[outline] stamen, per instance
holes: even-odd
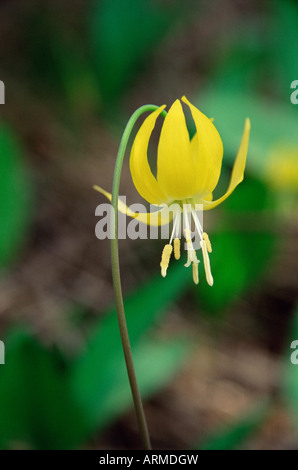
[[[180,240],[179,238],[175,238],[174,241],[174,256],[176,260],[179,260],[180,258]]]
[[[188,251],[194,250],[193,249],[193,247],[191,237],[191,233],[190,229],[186,228],[184,230],[185,235],[185,239],[187,244]]]
[[[167,268],[168,268],[171,255],[173,248],[171,244],[166,244],[163,249],[162,256],[160,264],[161,268],[161,274],[164,278],[165,277],[167,272]]]
[[[189,267],[192,262],[198,263],[199,262],[197,258],[196,253],[194,249],[191,237],[191,233],[186,206],[184,203],[183,208],[183,212],[185,227],[184,231],[185,235],[185,239],[187,244],[187,261],[185,265],[185,267]],[[191,205],[187,203],[187,205],[191,210]]]
[[[201,240],[203,239],[202,235],[203,231],[199,220],[198,216],[193,208],[191,208],[191,211],[195,224],[197,230],[200,238]]]
[[[185,228],[184,230],[185,234],[185,238],[187,245],[187,262],[185,265],[185,267],[189,267],[192,261],[197,263],[199,262],[196,256],[196,253],[193,247],[192,241],[191,238],[191,232],[189,228]]]
[[[199,276],[198,267],[198,263],[194,262],[192,264],[193,280],[196,285],[199,283]]]
[[[204,265],[206,277],[207,281],[210,286],[212,286],[214,281],[211,273],[210,262],[206,244],[206,241],[204,240],[203,239],[200,243],[202,250]]]
[[[180,229],[181,231],[181,214],[179,211],[179,215],[177,217],[176,233],[176,237],[174,238],[180,238],[181,236]]]
[[[212,248],[210,240],[208,234],[205,232],[204,231],[202,235],[204,240],[205,240],[208,252],[210,253],[212,252]]]
[[[177,212],[174,217],[173,227],[169,243],[171,244],[175,235],[176,235],[175,239],[179,234],[179,230],[180,222],[181,212]]]

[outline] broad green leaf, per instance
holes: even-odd
[[[0,448],[28,447],[38,449],[66,449],[75,447],[85,438],[87,428],[85,418],[73,398],[69,385],[67,372],[54,351],[48,350],[35,339],[24,331],[16,331],[5,339],[5,351],[6,363],[0,367]]]
[[[137,377],[142,397],[146,398],[154,394],[167,385],[170,380],[175,376],[186,359],[190,351],[190,344],[185,341],[177,340],[166,341],[146,340],[133,349],[134,359]],[[127,374],[123,359],[122,350],[117,362],[115,360],[110,366],[109,374],[102,375],[102,381],[108,380],[110,387],[108,391],[105,386],[100,386],[97,391],[98,394],[93,401],[89,400],[89,395],[86,396],[85,403],[89,416],[93,417],[96,428],[101,429],[126,410],[132,407],[132,397],[128,382]]]
[[[23,151],[13,130],[2,122],[0,125],[0,218],[1,222],[0,229],[0,267],[6,266],[14,260],[26,238],[28,231],[30,220],[30,208],[31,194],[30,187],[26,170]]]
[[[220,429],[215,431],[205,438],[204,440],[197,448],[201,450],[232,450],[237,449],[241,446],[255,433],[256,433],[267,417],[269,409],[269,400],[264,400],[258,404],[246,414],[233,421]]]

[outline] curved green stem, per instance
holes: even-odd
[[[126,320],[123,301],[120,272],[119,259],[118,236],[118,205],[119,189],[122,166],[127,145],[133,127],[137,120],[143,113],[156,110],[159,107],[155,105],[146,105],[137,109],[130,118],[123,133],[118,152],[114,171],[112,191],[112,204],[114,211],[114,216],[111,222],[112,227],[111,250],[111,258],[113,281],[119,327],[126,365],[129,380],[140,433],[144,448],[150,450],[151,446],[149,434],[143,407],[136,376],[128,333]],[[163,111],[161,114],[165,116],[167,112]]]

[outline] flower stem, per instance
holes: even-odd
[[[114,216],[111,222],[112,227],[111,248],[111,258],[113,282],[118,320],[122,344],[126,365],[134,405],[143,446],[146,450],[150,450],[151,446],[149,434],[138,384],[135,371],[130,343],[127,326],[123,301],[120,272],[119,259],[118,234],[118,205],[119,189],[122,166],[127,145],[133,127],[137,120],[143,113],[156,110],[159,107],[155,105],[146,105],[137,109],[130,118],[123,133],[118,152],[114,171],[112,191],[112,203]],[[161,115],[165,116],[167,112],[163,111]]]

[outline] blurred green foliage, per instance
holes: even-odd
[[[1,370],[0,383],[1,422],[0,427],[0,449],[19,447],[23,448],[56,449],[71,448],[79,444],[86,432],[86,426],[85,417],[73,399],[68,377],[63,364],[57,352],[47,349],[36,339],[23,330],[16,330],[5,340],[7,361]]]
[[[182,19],[186,12],[189,11],[190,5],[183,8],[176,0],[169,3],[155,2],[148,0],[141,1],[137,0],[128,0],[124,2],[120,0],[103,0],[94,3],[90,16],[90,38],[91,54],[99,79],[99,84],[104,104],[113,105],[120,97],[125,89],[133,80],[137,71],[148,62],[160,41],[165,35],[169,29],[173,27],[178,18]]]
[[[288,409],[293,423],[297,429],[298,427],[298,403],[297,399],[298,393],[298,376],[297,372],[298,364],[292,363],[292,359],[296,360],[297,356],[295,352],[297,349],[297,345],[295,348],[291,348],[292,342],[298,341],[298,304],[294,310],[294,312],[289,324],[284,350],[283,366],[283,372],[281,384],[283,398]]]
[[[289,104],[265,99],[252,92],[234,91],[230,88],[217,85],[200,91],[195,104],[211,117],[215,116],[215,124],[221,135],[224,146],[223,168],[231,167],[236,157],[246,116],[251,119],[252,127],[244,181],[237,187],[235,191],[217,210],[221,215],[220,221],[210,235],[214,250],[210,257],[215,282],[211,292],[202,282],[199,290],[195,290],[195,295],[199,303],[212,312],[222,312],[245,290],[257,284],[272,260],[277,247],[277,233],[274,227],[277,222],[277,195],[269,186],[270,178],[271,153],[279,145],[286,145],[298,146],[297,121],[296,110]],[[218,196],[224,193],[226,189],[220,181],[219,186],[221,190]]]
[[[30,78],[30,86],[34,85],[35,93],[44,99],[50,96],[56,103],[56,109],[63,110],[70,120],[78,117],[82,118],[89,113],[96,112],[100,109],[100,93],[95,73],[87,54],[85,41],[80,41],[76,34],[70,34],[70,30],[66,31],[62,21],[48,11],[47,4],[40,4],[37,8],[29,11],[25,18],[26,27],[23,34],[28,56],[25,67]]]
[[[31,188],[27,167],[26,169],[25,155],[17,136],[9,126],[2,123],[0,126],[0,218],[1,222],[0,235],[0,268],[8,265],[15,260],[24,242],[29,229],[30,220],[32,215],[30,207],[33,198],[31,192]]]
[[[201,450],[234,450],[240,448],[250,438],[255,434],[268,416],[269,406],[269,401],[266,398],[257,404],[254,408],[250,409],[248,413],[242,416],[206,437],[202,443],[197,448]]]
[[[58,449],[73,448],[83,444],[88,437],[96,431],[100,431],[132,405],[131,395],[127,378],[115,311],[103,314],[103,320],[99,321],[85,346],[72,361],[56,350],[47,348],[31,335],[22,329],[12,332],[5,341],[7,362],[1,369],[0,384],[1,419],[0,424],[0,448],[27,447],[38,449]],[[131,340],[142,396],[147,397],[161,389],[174,376],[189,353],[191,342],[182,337],[168,340],[157,340],[147,332],[160,318],[168,307],[184,292],[187,285],[184,274],[184,267],[177,263],[165,281],[158,276],[129,297],[126,303],[126,314],[131,336]]]
[[[242,184],[237,187],[234,193],[224,203],[221,208],[221,220],[211,237],[213,251],[210,255],[213,275],[215,280],[211,294],[209,286],[202,282],[199,289],[194,290],[199,305],[203,305],[208,311],[221,313],[246,289],[257,284],[275,253],[277,237],[276,233],[272,231],[272,221],[268,213],[274,214],[274,196],[262,181],[248,176]]]
[[[195,102],[198,107],[209,116],[215,118],[214,122],[222,138],[224,146],[224,162],[232,163],[235,159],[243,130],[245,118],[249,117],[252,124],[247,161],[247,168],[246,173],[251,172],[260,178],[266,179],[270,153],[275,146],[281,144],[298,145],[297,120],[297,111],[290,102],[290,92],[288,89],[288,103],[277,101],[268,100],[251,92],[247,93],[234,91],[225,88],[215,87],[208,87],[207,89],[201,90]]]
[[[290,83],[298,77],[297,2],[274,0],[248,18],[244,16],[225,38],[218,35],[219,50],[209,50],[209,69],[200,71],[200,85],[192,101],[206,114],[213,117],[224,142],[224,173],[229,170],[235,158],[246,116],[250,116],[252,128],[245,180],[218,210],[218,220],[210,236],[214,250],[210,257],[215,283],[211,290],[203,278],[194,289],[189,274],[181,264],[171,265],[166,278],[157,277],[135,291],[125,302],[128,324],[142,396],[149,397],[167,384],[188,356],[192,341],[182,337],[158,340],[150,332],[168,309],[187,289],[193,291],[197,305],[214,314],[222,312],[247,290],[257,286],[272,261],[276,249],[277,237],[272,227],[278,214],[275,203],[276,193],[268,185],[268,168],[271,152],[279,145],[298,146],[297,111],[290,102]],[[16,75],[22,83],[21,89],[33,91],[51,109],[52,103],[67,119],[79,118],[83,121],[92,115],[111,116],[115,123],[127,91],[150,70],[151,62],[166,36],[178,26],[186,30],[192,27],[192,14],[195,2],[135,0],[96,0],[87,4],[81,19],[72,27],[70,18],[61,17],[44,2],[24,11],[23,30],[18,32],[22,53],[18,55],[16,46],[12,61]],[[84,444],[93,433],[100,432],[130,407],[131,400],[121,347],[115,310],[104,313],[95,325],[85,347],[71,360],[56,349],[47,347],[22,328],[15,326],[5,342],[7,362],[1,369],[0,386],[1,419],[0,424],[0,448],[27,447],[41,449],[60,449],[77,447]],[[2,120],[0,127],[0,266],[7,268],[15,262],[30,232],[35,201],[25,151],[16,132]],[[199,447],[206,449],[231,449],[240,447],[262,422],[267,408],[262,404],[250,413],[210,436]],[[291,364],[287,350],[282,391],[294,421],[298,423],[298,383],[295,365]],[[290,341],[298,338],[298,314],[296,310],[290,332]],[[193,69],[200,68],[199,59],[193,57]]]
[[[272,17],[273,33],[271,37],[273,41],[268,41],[268,45],[272,47],[272,57],[274,65],[274,69],[272,71],[277,82],[276,91],[286,102],[288,99],[288,94],[289,84],[298,77],[298,43],[297,39],[298,13],[297,2],[294,0],[286,0],[284,1],[274,0],[273,5]]]
[[[147,0],[128,0],[124,2],[120,0],[102,0],[89,2],[84,23],[81,27],[84,31],[84,35],[79,35],[73,31],[65,28],[60,18],[59,21],[46,4],[40,4],[36,9],[28,11],[26,21],[25,40],[27,45],[30,77],[40,92],[48,91],[66,102],[74,115],[82,117],[82,113],[99,111],[105,115],[111,116],[119,106],[122,97],[129,86],[133,84],[141,69],[145,69],[159,44],[169,31],[190,16],[194,1],[190,1],[186,6],[177,0],[166,3]]]
[[[281,99],[285,102],[289,101],[289,85],[298,75],[298,63],[295,59],[298,55],[297,27],[298,21],[297,1],[293,0],[272,0],[268,9],[253,15],[241,17],[237,26],[226,33],[219,46],[219,50],[213,57],[213,68],[211,72],[211,79],[216,88],[225,89],[235,92],[255,93],[259,96],[264,94],[268,96]]]
[[[174,372],[185,353],[188,349],[188,345],[180,340],[159,342],[151,339],[140,342],[142,335],[155,324],[168,305],[172,303],[184,292],[188,285],[183,266],[179,263],[171,271],[165,280],[158,276],[143,287],[138,289],[134,295],[128,298],[125,302],[126,315],[130,339],[134,354],[136,369],[139,374],[140,388],[145,397],[167,381]],[[123,410],[130,402],[130,393],[123,361],[123,357],[118,329],[116,311],[111,311],[95,329],[88,343],[88,348],[77,361],[73,376],[74,389],[78,392],[78,398],[92,419],[102,426],[116,414]]]

